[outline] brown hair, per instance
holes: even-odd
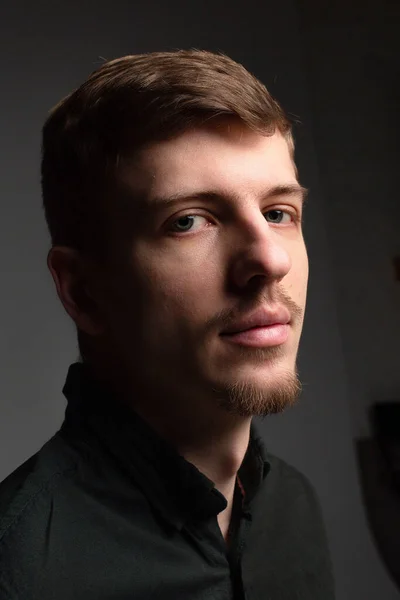
[[[45,213],[53,245],[66,245],[88,254],[94,250],[105,251],[107,236],[107,212],[113,192],[113,201],[117,201],[118,166],[148,142],[169,138],[210,119],[225,115],[236,116],[249,128],[265,135],[272,135],[277,129],[285,136],[293,153],[293,142],[290,123],[279,105],[272,97],[263,84],[242,66],[225,55],[197,50],[181,50],[128,56],[107,62],[91,74],[84,84],[61,101],[51,112],[43,128],[42,165],[42,188]]]

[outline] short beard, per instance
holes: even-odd
[[[252,381],[246,381],[240,380],[227,385],[224,389],[213,389],[217,405],[224,410],[233,415],[247,418],[254,417],[265,417],[272,414],[277,414],[294,405],[297,401],[301,393],[302,387],[296,367],[294,370],[289,370],[279,369],[279,375],[274,374],[274,381],[270,382],[266,381],[264,386],[256,384]],[[260,359],[265,361],[265,353],[260,352]],[[272,357],[273,352],[270,352],[270,360]],[[269,348],[270,351],[275,349]]]

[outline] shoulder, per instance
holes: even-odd
[[[264,463],[263,473],[261,482],[262,498],[268,497],[268,501],[273,504],[276,502],[281,503],[286,501],[289,503],[302,498],[304,502],[313,504],[318,500],[313,486],[307,476],[298,469],[269,450],[265,444],[260,430],[253,422],[252,427],[252,436],[254,453],[257,457],[258,461]]]
[[[277,488],[282,493],[286,493],[292,497],[298,498],[300,496],[312,503],[317,501],[317,495],[314,487],[309,478],[301,471],[289,463],[273,454],[268,453],[268,460],[270,467],[267,478],[270,488]]]
[[[334,598],[334,587],[333,568],[330,547],[319,497],[314,486],[305,474],[287,462],[269,453],[268,460],[271,468],[264,481],[262,491],[257,499],[255,517],[261,529],[265,531],[264,539],[268,539],[268,552],[273,548],[273,556],[268,555],[268,559],[280,569],[282,565],[291,565],[291,573],[302,574],[296,585],[300,587],[309,584],[315,592],[306,597],[325,598]]]
[[[40,558],[46,545],[46,532],[54,506],[54,500],[57,488],[62,487],[68,479],[73,478],[76,470],[76,461],[73,454],[57,433],[52,439],[48,442],[35,454],[9,475],[0,485],[0,599],[10,599],[19,597],[30,598],[34,571],[40,568]]]
[[[298,531],[303,530],[309,533],[313,532],[320,539],[322,543],[326,543],[326,537],[323,513],[319,497],[315,488],[308,477],[298,469],[284,460],[268,452],[269,472],[265,478],[260,496],[260,510],[265,511],[267,506],[273,523],[285,524],[285,529],[291,526]]]
[[[43,505],[43,500],[50,497],[53,491],[62,479],[69,476],[76,469],[76,461],[60,436],[57,434],[36,453],[15,470],[0,483],[0,547],[3,540],[18,522],[33,512],[39,510],[40,505]]]
[[[75,473],[77,463],[73,454],[58,433],[36,453],[10,474],[0,485],[0,558],[4,561],[4,553],[13,547],[15,551],[15,544],[22,546],[32,540],[41,529],[48,518],[54,493],[58,486]]]

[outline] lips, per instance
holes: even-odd
[[[235,320],[227,329],[223,331],[221,335],[230,335],[249,330],[254,328],[265,327],[276,325],[287,325],[290,321],[290,313],[285,307],[277,307],[273,309],[261,308],[246,316],[240,319]]]

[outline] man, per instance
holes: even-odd
[[[251,418],[279,412],[295,402],[301,390],[295,365],[305,308],[308,262],[301,226],[305,191],[297,180],[291,127],[281,108],[257,79],[227,56],[193,50],[129,56],[106,63],[51,112],[43,131],[42,183],[44,206],[53,245],[47,260],[60,300],[77,327],[81,361],[71,366],[64,390],[68,403],[63,427],[37,454],[4,481],[1,489],[0,600],[102,600],[330,599],[334,597],[330,558],[319,505],[313,488],[302,474],[266,451]]]

